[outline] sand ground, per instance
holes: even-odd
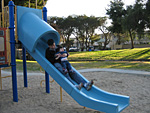
[[[50,94],[45,93],[45,83],[43,82],[41,88],[40,82],[45,79],[45,76],[41,75],[29,75],[28,78],[28,88],[24,88],[23,77],[24,76],[19,75],[17,76],[18,94],[18,98],[19,98],[18,102],[13,102],[12,91],[12,79],[10,78],[3,78],[2,82],[3,88],[0,92],[0,113],[103,113],[98,111],[87,108],[85,109],[76,102],[63,90],[63,102],[60,101],[60,86],[55,82],[51,83],[50,86]],[[84,72],[80,73],[82,74],[89,80],[94,79],[95,83],[95,87],[96,86],[106,91],[118,94],[126,95],[130,96],[130,105],[124,110],[120,113],[150,113],[150,76],[131,74],[120,73],[112,72]],[[4,74],[2,74],[2,76],[7,76]]]

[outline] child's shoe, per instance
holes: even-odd
[[[67,69],[63,69],[64,73],[67,74],[68,72],[68,70]]]
[[[91,89],[93,84],[94,84],[93,80],[92,80],[89,82],[84,84],[84,86],[88,92],[90,89]]]
[[[72,70],[72,68],[70,71],[69,69],[69,74],[72,74],[70,75],[75,74],[75,71]]]
[[[79,89],[80,91],[83,86],[83,83],[78,84],[80,85],[75,85],[75,87]]]

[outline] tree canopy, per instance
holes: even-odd
[[[89,45],[89,41],[91,41],[95,39],[95,36],[93,35],[97,35],[95,33],[95,29],[97,29],[100,25],[104,24],[101,22],[105,22],[107,20],[103,21],[99,21],[104,17],[99,17],[91,16],[89,17],[85,15],[81,15],[77,16],[78,15],[74,15],[70,16],[66,17],[68,18],[52,17],[51,17],[49,22],[48,23],[52,25],[52,26],[58,30],[61,35],[63,42],[65,42],[68,49],[69,49],[70,45],[70,36],[73,34],[77,41],[81,44],[81,48],[84,48],[84,44],[86,49]]]
[[[126,7],[128,8],[124,9],[124,5],[122,1],[123,0],[115,0],[110,2],[110,6],[107,10],[107,13],[106,13],[112,21],[112,26],[110,27],[110,31],[114,33],[124,34],[124,33],[128,32],[131,40],[131,48],[134,48],[133,42],[135,34],[137,34],[139,39],[140,39],[142,35],[143,35],[147,25],[148,29],[150,26],[149,24],[150,20],[150,13],[149,4],[150,6],[149,0],[148,1],[144,0],[136,0],[136,3],[132,5]],[[119,42],[118,44],[120,44]],[[119,37],[118,38],[119,40]]]

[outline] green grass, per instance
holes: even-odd
[[[100,51],[84,52],[70,52],[69,60],[142,60],[140,59],[149,60],[150,58],[150,48],[136,48],[134,49],[130,49],[114,50],[110,50]]]
[[[150,62],[134,61],[78,61],[74,62],[70,62],[75,69],[79,69],[94,68],[109,68],[122,69],[137,70],[149,71],[150,67]],[[27,69],[29,72],[40,71],[40,65],[35,61],[32,62],[28,61],[27,62]],[[22,71],[23,69],[23,65],[22,60],[17,60],[16,63],[17,63],[16,68],[17,66],[17,71]],[[44,71],[43,68],[42,71]]]
[[[88,62],[90,61],[86,61],[82,62],[71,62],[72,66],[76,68],[77,69],[93,68],[109,68],[122,69],[137,70],[149,71],[150,67],[150,62],[133,61],[94,61],[94,62],[92,61]]]
[[[35,61],[27,61],[27,70],[30,71],[40,71],[40,65]],[[22,71],[23,69],[23,61],[18,59],[16,59],[16,65],[17,63],[16,67],[18,71]]]
[[[150,59],[150,48],[135,48],[137,49],[132,49],[114,50],[97,51],[89,52],[70,52],[69,60],[77,60],[75,61],[70,61],[70,62],[74,68],[78,69],[93,68],[111,68],[122,69],[139,70],[149,71],[150,67],[150,62],[146,61],[120,61],[123,60],[137,60],[141,59],[148,60]],[[27,70],[30,71],[40,71],[40,65],[35,61],[27,61]],[[17,71],[22,71],[23,69],[23,65],[22,60],[18,60],[17,58],[16,63]],[[78,59],[83,60],[96,60],[94,61],[78,61]],[[107,61],[109,60],[121,60],[119,61]],[[105,60],[103,61],[96,61],[98,60]]]

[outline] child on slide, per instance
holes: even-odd
[[[64,51],[64,49],[61,45],[59,48],[59,52],[57,52],[55,56],[56,56],[56,60],[58,58],[60,58],[61,62],[61,64],[65,73],[65,74],[69,72],[69,73],[73,73],[74,72],[71,65],[68,60],[67,58],[69,55],[70,54],[66,51]],[[58,55],[59,54],[64,55],[62,54],[67,54],[67,56],[65,57],[57,57]],[[68,69],[68,70],[67,71],[67,69]]]
[[[59,48],[59,53],[58,51],[55,55],[56,59],[59,59],[60,57],[61,63],[61,64],[63,68],[65,74],[68,73],[69,70],[69,75],[70,75],[72,79],[73,77],[75,81],[77,78],[81,80],[80,81],[83,81],[81,82],[80,83],[79,87],[81,87],[77,89],[82,89],[80,88],[85,87],[85,89],[89,91],[94,83],[92,79],[90,82],[87,82],[85,81],[80,77],[73,71],[72,67],[67,58],[69,55],[69,53],[63,50],[65,49],[61,46],[59,46],[58,50]],[[67,57],[62,57],[60,56],[64,54],[67,54],[65,56]]]

